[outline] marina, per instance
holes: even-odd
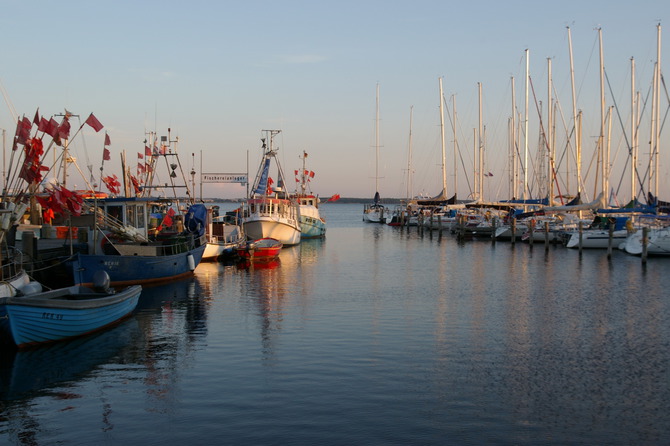
[[[558,245],[463,240],[450,233],[363,223],[360,204],[328,203],[319,208],[328,222],[328,236],[283,248],[275,264],[241,267],[235,263],[200,263],[191,278],[144,288],[133,316],[106,332],[37,349],[3,352],[0,371],[0,442],[4,444],[212,444],[506,444],[529,445],[590,444],[665,444],[670,442],[668,371],[670,367],[670,315],[668,262],[666,258],[650,257],[646,263],[620,250],[574,250]]]

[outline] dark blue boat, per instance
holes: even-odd
[[[154,199],[130,198],[101,199],[96,205],[104,215],[106,226],[89,231],[88,253],[76,253],[69,264],[74,284],[87,286],[93,282],[93,275],[101,269],[109,275],[112,287],[157,282],[191,275],[201,260],[206,246],[205,230],[206,208],[202,205],[192,205],[182,220],[179,214]],[[162,209],[163,213],[155,212]]]

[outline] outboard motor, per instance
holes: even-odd
[[[107,272],[103,270],[99,270],[94,273],[93,278],[93,291],[101,293],[111,293],[114,291],[110,289],[110,278]]]

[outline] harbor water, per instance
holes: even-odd
[[[649,258],[646,262],[616,250],[609,259],[605,250],[570,250],[560,246],[475,240],[459,241],[453,235],[362,222],[363,205],[328,203],[320,206],[328,224],[326,238],[283,249],[278,262],[248,267],[211,263],[198,265],[194,277],[144,289],[136,313],[115,328],[88,337],[21,352],[0,351],[0,445],[461,445],[670,444],[670,259]]]

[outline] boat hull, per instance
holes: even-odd
[[[206,244],[178,254],[155,256],[127,255],[113,255],[77,254],[72,263],[71,268],[75,285],[91,285],[93,281],[93,275],[99,270],[103,270],[109,275],[112,286],[122,286],[157,282],[191,275],[202,259]]]
[[[71,287],[65,290],[74,290],[60,297],[48,297],[59,290],[32,295],[7,298],[5,303],[11,336],[15,344],[20,348],[82,336],[105,328],[115,324],[127,317],[136,308],[141,292],[141,286],[133,286],[114,294],[98,294],[89,290],[76,292],[84,287]]]
[[[652,256],[670,256],[670,229],[666,228],[661,229],[653,229],[649,231],[647,238],[646,254]],[[642,230],[638,230],[638,231],[630,235],[621,246],[623,250],[632,255],[642,255],[644,250],[642,236]]]
[[[301,228],[292,222],[277,220],[270,217],[259,217],[246,220],[243,225],[244,231],[248,239],[255,240],[266,238],[270,238],[277,239],[285,245],[292,245],[299,244],[301,239]]]
[[[610,235],[609,230],[587,230],[582,232],[582,236],[581,247],[587,249],[607,249],[610,245]],[[621,243],[626,241],[628,234],[626,230],[617,230],[613,232],[611,239],[611,247],[618,247]],[[580,236],[579,232],[571,232],[566,244],[566,248],[579,248],[580,244]]]
[[[240,258],[244,260],[257,261],[269,261],[277,258],[283,246],[281,242],[275,239],[266,238],[250,242],[237,248],[237,253]]]

